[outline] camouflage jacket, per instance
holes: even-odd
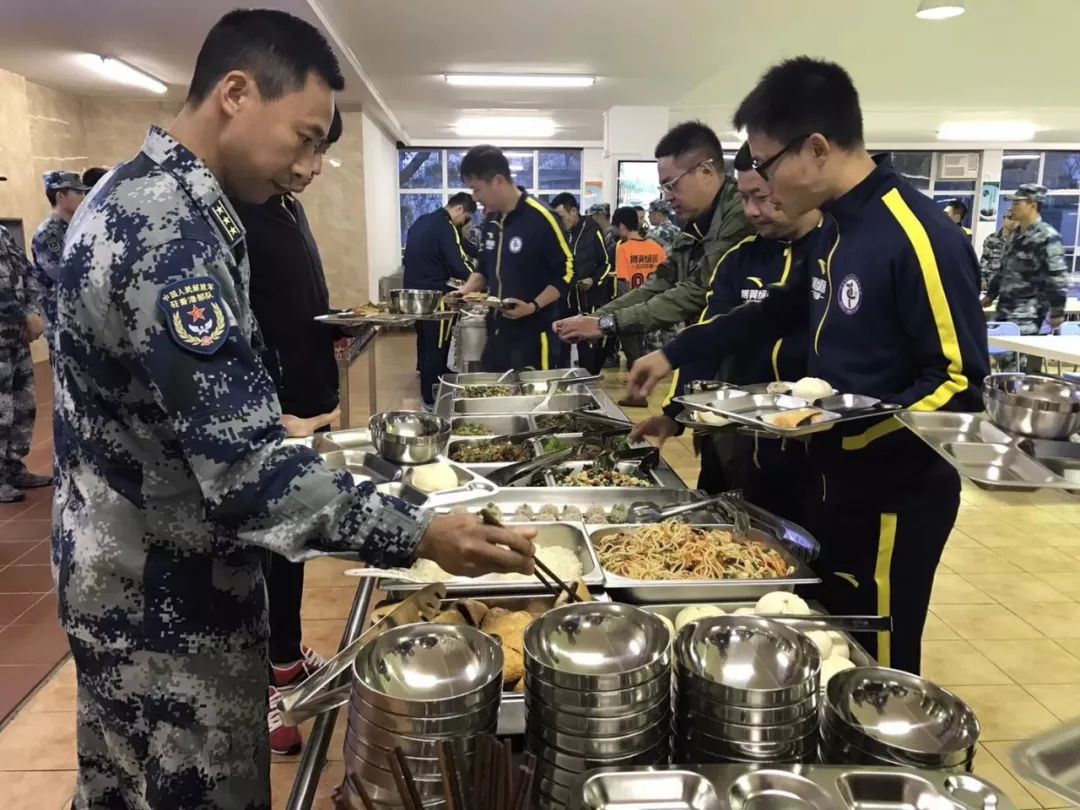
[[[1003,253],[1009,238],[1001,228],[984,239],[981,252],[980,263],[982,282],[982,288],[984,292],[989,289],[990,280],[999,272]]]
[[[988,280],[988,296],[998,301],[997,320],[1014,320],[1035,321],[1041,324],[1047,317],[1064,317],[1068,277],[1061,237],[1054,228],[1044,221],[1040,220],[1026,229],[1017,229],[1006,244],[1001,257],[998,271]]]
[[[60,266],[68,223],[53,213],[38,226],[31,243],[37,289],[40,295],[39,305],[45,316],[47,322],[50,326],[55,323],[56,308],[55,303],[55,284],[59,277]]]
[[[669,220],[657,226],[650,228],[646,237],[660,244],[664,248],[665,254],[670,254],[678,240],[680,239],[682,232],[674,223]]]
[[[28,288],[28,279],[31,269],[24,252],[7,229],[0,225],[0,347],[7,347],[24,342],[22,334],[26,319],[33,309],[32,290]]]
[[[695,223],[688,224],[667,258],[646,282],[596,311],[595,316],[614,313],[618,330],[629,333],[651,332],[668,328],[684,322],[696,320],[706,303],[707,281],[716,265],[727,250],[753,232],[745,218],[734,178],[728,176],[717,197],[711,222],[706,233],[701,233]]]
[[[355,553],[373,565],[408,565],[431,514],[375,492],[371,484],[355,485],[349,475],[329,470],[310,448],[285,445],[275,389],[251,342],[256,332],[248,298],[249,270],[242,225],[214,176],[196,156],[160,129],[152,127],[139,154],[113,171],[84,203],[70,225],[58,289],[55,424],[57,476],[52,553],[63,627],[73,636],[100,645],[174,652],[254,648],[266,643],[265,589],[260,566],[266,548],[297,561],[322,553]]]

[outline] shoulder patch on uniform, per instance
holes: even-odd
[[[223,345],[227,337],[228,323],[218,284],[212,278],[203,276],[177,281],[162,288],[159,293],[158,304],[164,314],[169,331],[173,338],[181,347],[198,354],[211,355]]]
[[[46,246],[49,251],[55,253],[59,253],[62,248],[61,242],[56,238],[54,237],[47,242]]]

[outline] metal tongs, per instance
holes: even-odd
[[[583,377],[570,377],[564,376],[547,382],[547,392],[544,398],[535,406],[531,409],[534,413],[539,411],[543,411],[547,409],[553,397],[559,389],[566,386],[596,382],[600,379],[599,375],[592,375]]]
[[[820,555],[820,544],[809,531],[795,523],[765,510],[743,499],[739,490],[719,495],[713,505],[735,525],[738,533],[740,525],[748,529],[751,525],[755,525],[784,544],[788,551],[804,562],[812,562]]]
[[[629,506],[627,522],[631,524],[646,523],[658,523],[685,514],[705,509],[726,499],[726,495],[716,495],[699,500],[662,508],[650,501],[635,501]]]
[[[534,556],[534,575],[557,600],[562,593],[566,594],[568,602],[577,602],[581,601],[574,591],[564,582],[538,557]],[[484,508],[478,512],[484,524],[500,528],[504,528],[503,524],[490,509]]]
[[[386,631],[402,625],[432,620],[441,610],[440,602],[447,597],[446,585],[437,583],[421,589],[404,600],[390,612],[291,691],[283,694],[281,705],[283,721],[288,725],[294,725],[322,712],[342,705],[350,699],[352,684],[346,684],[330,689],[326,689],[340,674],[353,664],[357,654],[363,646]]]
[[[891,632],[893,628],[893,621],[891,616],[871,615],[822,615],[754,614],[759,617],[780,622],[794,629],[803,631],[824,630],[852,633],[868,633]]]
[[[500,468],[487,474],[486,478],[497,486],[505,487],[522,478],[563,462],[571,457],[577,450],[576,446],[571,446],[554,452],[545,454]]]

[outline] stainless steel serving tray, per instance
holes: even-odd
[[[363,325],[378,326],[401,327],[409,326],[418,321],[440,321],[453,319],[458,314],[452,311],[443,311],[420,315],[414,314],[381,313],[363,316],[353,314],[349,309],[317,316],[313,320],[323,324],[347,327],[354,327]]]
[[[492,443],[492,439],[488,437],[466,437],[464,438],[451,438],[447,448],[447,456],[452,459],[455,450],[470,446],[484,445]],[[517,462],[465,462],[455,461],[482,475]],[[531,441],[526,441],[522,443],[526,452],[525,458],[516,460],[521,461],[533,458],[536,454],[535,447]]]
[[[657,604],[703,602],[726,602],[756,600],[770,591],[793,591],[795,586],[815,584],[821,581],[805,563],[796,559],[774,537],[752,528],[748,536],[779,552],[793,570],[787,577],[756,580],[741,579],[693,580],[635,580],[604,571],[606,589],[616,600],[634,604]],[[619,526],[586,526],[590,544],[595,549],[596,541],[609,534],[639,528],[641,524],[626,524]],[[699,528],[733,530],[731,525],[691,524]]]
[[[1028,741],[1019,744],[1012,750],[1012,760],[1019,774],[1072,803],[1080,805],[1080,720],[1074,720]]]
[[[901,423],[927,444],[962,475],[980,486],[991,488],[1029,490],[1039,488],[1080,489],[1080,464],[1043,462],[1024,451],[1018,438],[994,425],[985,414],[941,412],[920,412],[908,411],[897,415]]]
[[[538,547],[554,545],[573,550],[582,564],[582,580],[590,588],[601,588],[604,584],[604,575],[594,549],[588,540],[583,525],[579,523],[556,522],[515,523],[511,521],[504,524],[508,526],[521,525],[536,529],[538,533],[533,543]],[[547,593],[542,583],[536,577],[508,580],[482,577],[476,578],[456,577],[444,583],[450,597]],[[398,594],[420,590],[425,584],[411,583],[388,579],[379,579],[379,588],[388,593]]]
[[[547,395],[514,396],[481,398],[453,398],[450,415],[504,414],[546,413],[584,409],[589,410],[598,409],[599,403],[592,394],[570,394],[560,393],[550,397],[542,411],[533,411],[544,402]]]
[[[321,437],[323,442],[333,446],[328,449],[355,449],[375,452],[370,432],[367,428],[357,428],[332,431],[319,434],[315,438]],[[318,443],[315,448],[318,452]]]
[[[511,415],[478,416],[458,416],[451,419],[451,440],[459,438],[490,438],[483,436],[474,436],[458,433],[457,429],[464,425],[472,425],[483,426],[495,432],[491,435],[513,435],[533,430],[534,426],[529,417],[524,415]]]
[[[796,810],[905,810],[918,807],[945,810],[1015,810],[1015,806],[1003,791],[979,777],[905,768],[802,765],[786,766],[730,764],[606,769],[587,773],[581,779],[581,788],[569,788],[567,810]]]
[[[424,505],[431,508],[450,504],[495,492],[498,488],[479,473],[463,465],[451,461],[444,456],[439,456],[435,461],[450,466],[458,477],[458,484],[455,488],[426,494],[427,500]],[[403,471],[402,482],[411,486],[413,471],[424,465],[402,465]]]
[[[400,480],[404,474],[402,468],[395,464],[387,461],[374,453],[362,450],[336,450],[322,453],[321,457],[330,469],[345,471],[351,474],[355,482],[371,481],[377,484],[391,482]]]
[[[649,486],[639,488],[631,487],[568,487],[559,483],[558,479],[560,475],[580,472],[592,467],[594,462],[570,462],[559,465],[555,468],[544,471],[543,476],[548,486],[569,489],[608,489],[612,488],[630,491],[648,492],[652,488],[660,486],[662,481],[655,475],[655,471],[641,472],[637,462],[617,462],[614,466],[614,471],[644,479]],[[650,500],[646,497],[639,497],[634,500]]]

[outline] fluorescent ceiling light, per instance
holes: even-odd
[[[935,20],[947,19],[961,15],[966,12],[965,0],[921,0],[915,15],[920,19]]]
[[[593,86],[596,76],[557,74],[444,74],[445,81],[450,85],[466,87],[510,88],[580,88]]]
[[[342,164],[340,160],[336,158],[329,158],[328,161],[329,165],[334,168],[340,168]]]
[[[114,58],[91,54],[83,54],[78,58],[81,64],[104,78],[114,82],[147,90],[156,94],[164,94],[168,89],[166,85],[152,76],[120,60]]]
[[[938,140],[947,141],[1029,141],[1034,139],[1036,132],[1036,127],[1029,122],[1019,122],[1001,121],[999,122],[958,122],[945,124],[938,130],[937,135]]]
[[[551,118],[518,116],[480,116],[463,118],[454,124],[455,133],[461,137],[552,137],[556,129],[555,123]]]
[[[1002,155],[1002,161],[1036,160],[1040,159],[1040,154],[1035,153],[1026,154]]]

